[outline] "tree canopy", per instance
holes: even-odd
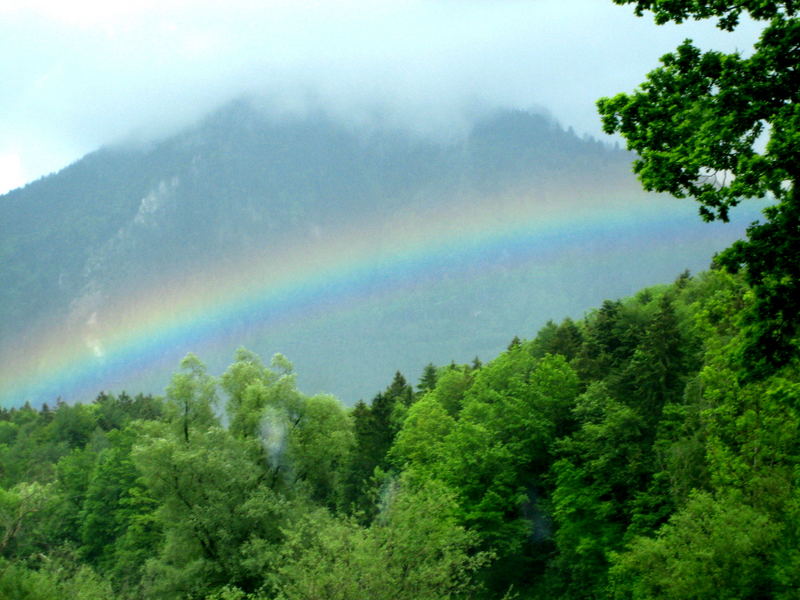
[[[719,28],[731,31],[738,25],[743,14],[755,20],[766,20],[784,16],[794,16],[800,8],[795,0],[772,1],[768,0],[612,0],[618,5],[635,4],[635,12],[640,17],[645,10],[653,12],[656,23],[663,24],[669,21],[680,23],[689,19],[704,19],[714,17],[719,18]]]
[[[297,389],[292,365],[279,354],[269,362],[242,348],[224,374],[216,378],[193,354],[186,358],[162,397],[102,394],[91,404],[0,409],[0,598],[39,600],[74,597],[89,600],[336,600],[342,598],[488,600],[637,600],[703,598],[795,600],[800,584],[800,371],[793,364],[756,381],[737,377],[735,358],[742,343],[740,312],[754,301],[743,277],[718,270],[694,277],[685,272],[673,284],[644,290],[631,299],[605,302],[580,321],[547,322],[533,340],[518,337],[506,351],[484,364],[425,366],[417,392],[399,372],[372,400],[347,408],[329,395],[307,396]]]
[[[728,221],[729,211],[745,198],[770,198],[774,203],[765,210],[766,221],[748,228],[748,239],[735,244],[720,256],[719,262],[734,272],[742,268],[756,298],[751,311],[745,315],[748,342],[743,347],[741,359],[748,375],[764,376],[770,368],[786,364],[797,352],[797,326],[794,318],[800,306],[794,298],[799,297],[800,231],[797,191],[800,175],[800,21],[796,1],[772,2],[764,0],[613,0],[618,4],[634,4],[637,15],[652,10],[656,23],[682,22],[688,19],[718,18],[717,27],[731,32],[744,16],[765,24],[750,54],[701,50],[689,40],[661,58],[661,63],[634,92],[598,100],[598,106],[606,133],[619,133],[626,139],[628,148],[639,154],[633,166],[646,190],[670,193],[676,197],[696,199],[703,219]]]

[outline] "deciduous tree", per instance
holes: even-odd
[[[737,242],[718,259],[720,263],[733,270],[743,268],[756,296],[745,320],[747,340],[742,349],[741,362],[749,376],[762,377],[797,356],[798,313],[800,309],[800,203],[798,192],[800,173],[800,6],[793,0],[613,0],[618,4],[634,4],[637,15],[652,10],[657,23],[716,17],[719,28],[730,31],[736,28],[744,16],[766,24],[750,54],[701,51],[688,40],[661,59],[661,66],[650,72],[645,81],[635,92],[597,101],[606,133],[622,133],[629,148],[639,154],[633,166],[646,189],[697,200],[704,220],[728,219],[730,210],[743,199],[770,197],[776,202],[764,211],[766,221],[749,227],[747,240]]]

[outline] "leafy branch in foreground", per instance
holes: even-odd
[[[744,317],[746,340],[739,359],[748,377],[762,377],[797,357],[800,296],[800,211],[797,190],[800,177],[800,24],[795,1],[773,2],[766,0],[613,0],[618,4],[634,4],[637,15],[651,9],[658,23],[717,17],[720,29],[733,31],[743,15],[766,24],[750,55],[700,50],[688,40],[661,59],[661,66],[652,71],[636,91],[597,101],[606,133],[619,133],[626,139],[628,148],[638,153],[634,168],[646,190],[670,193],[676,197],[696,199],[703,219],[728,221],[729,211],[745,198],[771,198],[775,203],[764,211],[766,221],[749,227],[747,240],[740,241],[720,256],[717,262],[734,272],[742,268],[756,300]]]

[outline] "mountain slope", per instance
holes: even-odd
[[[357,129],[319,115],[275,122],[244,101],[227,106],[181,134],[147,146],[103,148],[69,167],[0,198],[0,335],[0,398],[5,403],[91,398],[99,389],[127,387],[136,382],[158,392],[180,355],[197,350],[214,366],[226,364],[235,346],[245,343],[265,355],[281,350],[298,363],[301,387],[335,392],[347,402],[372,394],[395,366],[416,370],[426,362],[460,361],[497,352],[517,332],[538,327],[546,317],[579,313],[608,295],[622,295],[690,268],[703,268],[712,253],[740,234],[742,224],[716,228],[697,223],[693,207],[641,194],[630,172],[630,155],[593,140],[579,138],[541,115],[501,111],[476,122],[467,137],[447,142],[419,138],[401,131]]]

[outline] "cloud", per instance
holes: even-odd
[[[428,134],[457,131],[474,112],[485,106],[544,107],[564,123],[594,135],[601,133],[593,104],[598,96],[632,88],[662,55],[685,37],[699,37],[714,46],[748,45],[755,28],[734,36],[715,31],[711,23],[659,28],[606,0],[508,0],[497,2],[470,0],[333,0],[308,2],[255,0],[200,1],[170,0],[127,2],[80,0],[68,3],[45,0],[5,0],[0,17],[0,72],[5,88],[0,100],[0,148],[15,147],[25,174],[39,174],[58,167],[101,145],[133,134],[143,137],[161,136],[184,126],[225,101],[245,93],[258,93],[274,115],[297,114],[320,107],[337,116],[360,123],[381,119]]]
[[[22,166],[22,161],[18,153],[11,151],[0,152],[0,190],[11,189],[18,187],[24,184],[27,179]]]

